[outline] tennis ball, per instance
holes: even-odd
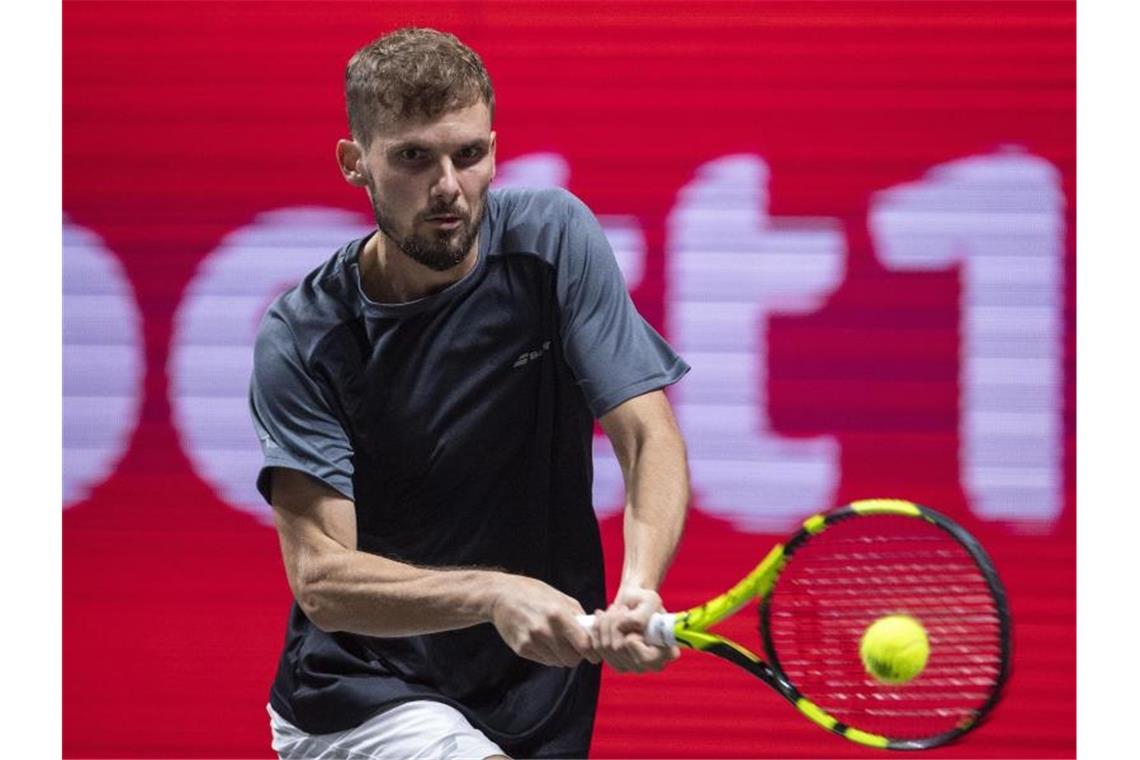
[[[878,619],[867,628],[860,641],[860,655],[867,672],[881,682],[891,684],[903,684],[913,679],[923,671],[929,655],[929,644],[925,630],[919,621],[909,615],[890,615]]]

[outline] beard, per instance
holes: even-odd
[[[480,197],[479,209],[474,219],[456,209],[446,206],[433,207],[416,218],[412,230],[405,234],[401,233],[391,220],[391,216],[383,210],[374,191],[371,195],[374,214],[378,229],[396,245],[407,256],[433,271],[442,272],[455,267],[462,262],[470,251],[477,235],[485,212],[485,205]],[[428,216],[450,215],[460,219],[460,225],[452,230],[437,230],[424,235],[415,233],[415,224]]]

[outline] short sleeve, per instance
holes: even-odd
[[[252,419],[263,453],[263,464],[257,479],[258,491],[270,502],[270,470],[275,467],[299,470],[325,483],[349,499],[353,499],[352,447],[343,426],[333,413],[321,386],[310,374],[300,356],[293,333],[283,318],[271,309],[261,323],[254,348],[254,365],[250,386],[250,406]]]
[[[603,229],[591,211],[577,198],[566,193],[566,224],[557,261],[557,296],[559,301],[561,338],[567,360],[595,418],[600,417],[628,399],[669,385],[679,380],[690,368],[636,310]]]

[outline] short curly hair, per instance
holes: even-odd
[[[451,34],[427,28],[406,27],[384,35],[357,51],[349,61],[346,71],[346,101],[349,125],[354,140],[366,147],[382,126],[393,121],[417,117],[431,119],[449,111],[470,106],[482,100],[494,116],[494,94],[489,76],[479,56]]]

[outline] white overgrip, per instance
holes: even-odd
[[[653,613],[650,618],[644,636],[647,643],[661,647],[670,647],[677,644],[674,632],[676,615],[671,613]],[[595,615],[578,615],[577,620],[585,629],[593,629],[595,622]]]

